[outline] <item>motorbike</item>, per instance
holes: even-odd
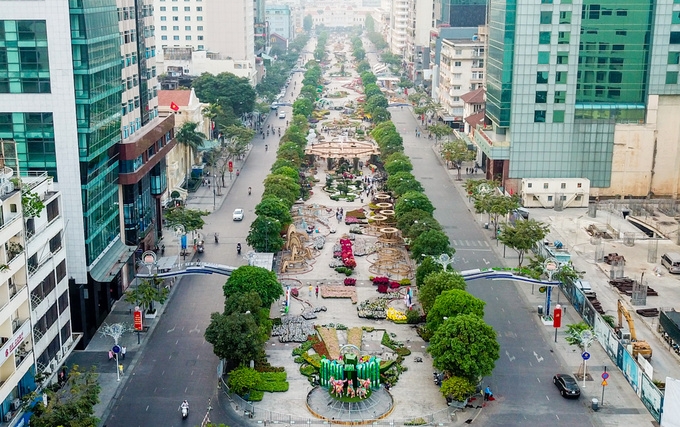
[[[188,416],[189,410],[189,406],[187,402],[186,401],[182,403],[180,407],[182,418],[182,419],[186,419]]]
[[[250,196],[252,191],[251,187],[249,187],[248,190],[248,195]]]
[[[214,239],[216,244],[219,243],[219,236],[216,232],[214,235]]]
[[[237,247],[236,245],[237,250],[237,254],[239,255],[241,254],[241,250],[242,248],[240,243],[237,243]]]
[[[200,253],[204,253],[204,241],[200,241],[197,246],[197,252]]]

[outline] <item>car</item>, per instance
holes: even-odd
[[[236,221],[242,221],[244,218],[244,210],[240,208],[238,208],[234,210],[233,215],[233,220]]]
[[[273,102],[275,103],[272,103],[270,107],[272,111],[273,110],[277,110],[279,108],[279,104],[277,102]]]
[[[286,118],[286,114],[285,111],[280,111],[277,118],[282,119]]]
[[[579,398],[581,393],[578,385],[576,379],[572,375],[566,374],[556,374],[553,378],[553,382],[560,391],[560,394],[565,398]]]

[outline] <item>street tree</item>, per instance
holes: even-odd
[[[312,16],[308,14],[303,19],[303,28],[305,32],[310,32],[313,26],[313,20]]]
[[[265,341],[268,339],[271,328],[272,321],[269,319],[270,307],[263,307],[261,298],[257,292],[253,291],[247,292],[237,292],[228,297],[225,301],[224,315],[238,314],[242,315],[247,314],[252,314],[254,319],[260,330],[260,336]]]
[[[364,48],[362,47],[358,47],[353,49],[353,53],[352,53],[354,57],[357,61],[361,61],[365,59],[366,55],[366,52]]]
[[[487,193],[492,191],[500,186],[499,182],[490,180],[482,179],[474,180],[476,179],[467,179],[464,185],[467,193],[469,197],[477,198]]]
[[[204,146],[206,137],[203,133],[197,131],[198,123],[190,121],[185,121],[180,127],[175,134],[175,138],[178,144],[182,145],[185,149],[186,159],[185,163],[187,167],[186,179],[189,180],[191,176],[192,156],[196,154],[198,150]]]
[[[365,85],[364,88],[364,93],[365,97],[367,100],[374,96],[379,95],[383,95],[382,91],[378,85],[374,83],[370,83],[372,84]]]
[[[312,102],[316,100],[317,96],[316,86],[312,85],[303,85],[300,91],[299,95],[298,100],[303,99],[307,99],[312,101]]]
[[[441,230],[441,226],[436,219],[433,218],[431,214],[425,211],[417,209],[414,209],[399,216],[396,225],[401,231],[404,236],[411,239],[415,238],[423,232],[431,229],[436,230]]]
[[[356,71],[360,74],[364,72],[372,70],[371,69],[371,67],[368,61],[364,60],[363,60],[359,62],[356,67]]]
[[[229,108],[237,118],[252,111],[255,105],[256,94],[254,89],[247,78],[237,76],[228,72],[223,72],[216,75],[208,73],[204,73],[192,82],[192,86],[195,90],[197,96],[202,102],[215,103],[220,105],[226,112]]]
[[[447,137],[453,134],[453,129],[447,125],[439,124],[435,124],[428,127],[428,132],[432,134],[435,138],[436,145],[443,137]]]
[[[204,334],[206,341],[213,345],[213,352],[218,358],[228,360],[235,365],[247,364],[252,360],[257,360],[262,356],[263,352],[264,341],[261,336],[259,328],[252,315],[245,315],[241,313],[235,313],[228,315],[215,312],[211,314],[211,321]]]
[[[466,378],[476,384],[480,378],[491,374],[495,366],[495,361],[499,358],[500,350],[495,331],[478,316],[470,314],[462,314],[445,320],[439,327],[432,337],[427,351],[434,357],[433,366],[453,376],[458,376]]]
[[[172,229],[179,225],[183,226],[185,231],[188,232],[202,229],[205,224],[205,222],[202,217],[209,215],[210,212],[202,210],[190,209],[182,206],[178,206],[166,210],[164,214],[164,218],[166,222],[166,227]]]
[[[398,197],[410,191],[415,192],[423,192],[423,187],[410,172],[399,172],[394,174],[390,174],[386,182],[388,189],[394,192]]]
[[[302,115],[308,118],[314,110],[314,106],[312,100],[314,98],[308,98],[300,98],[296,100],[293,104],[293,115]]]
[[[493,224],[495,237],[498,233],[499,219],[514,211],[520,206],[518,196],[508,196],[497,194],[483,194],[474,198],[474,205],[477,212],[488,214]]]
[[[286,188],[293,193],[299,194],[300,190],[300,184],[298,183],[298,179],[293,179],[289,177],[284,175],[279,175],[271,174],[265,178],[264,183],[265,189],[270,185],[280,185]]]
[[[377,106],[379,107],[375,107],[371,114],[371,118],[373,122],[377,124],[389,121],[391,120],[391,114],[386,108]]]
[[[101,389],[98,380],[99,375],[94,366],[89,371],[81,371],[79,365],[72,365],[65,382],[57,387],[48,387],[41,391],[47,398],[46,406],[42,399],[38,399],[39,395],[37,391],[30,392],[22,398],[26,410],[31,412],[30,425],[34,427],[49,427],[62,426],[89,427],[98,425],[100,420],[95,416],[94,407],[100,401],[99,396]]]
[[[101,335],[105,337],[110,337],[114,340],[114,344],[117,345],[121,337],[126,333],[135,331],[133,327],[127,324],[123,323],[117,323],[111,324],[105,323],[97,330]]]
[[[258,216],[255,221],[251,224],[248,236],[247,235],[246,242],[257,252],[279,252],[283,247],[285,242],[281,235],[281,223],[276,219],[264,216]]]
[[[443,266],[437,262],[431,257],[423,257],[420,263],[416,269],[416,275],[415,273],[416,283],[417,288],[421,288],[424,283],[425,279],[431,274],[444,271]]]
[[[465,377],[453,376],[442,381],[440,391],[445,398],[449,398],[460,402],[464,401],[474,394],[476,390],[476,384]]]
[[[431,214],[433,213],[435,209],[428,197],[423,192],[408,192],[399,198],[396,203],[394,208],[397,219],[398,220],[400,216],[414,209],[419,209],[427,212]]]
[[[378,107],[387,108],[388,106],[388,102],[384,95],[380,94],[372,95],[371,97],[367,98],[364,109],[369,113],[372,114],[375,112]]]
[[[157,302],[161,304],[166,301],[170,290],[162,285],[163,280],[155,276],[151,279],[144,279],[140,281],[137,287],[132,287],[127,290],[124,295],[125,301],[138,306],[143,309],[147,309],[147,313],[155,313],[153,303]]]
[[[410,245],[411,258],[419,259],[423,256],[437,256],[443,254],[451,255],[456,251],[451,247],[449,237],[443,232],[439,230],[430,229],[420,233],[417,237],[414,238]]]
[[[271,171],[273,175],[280,175],[285,176],[292,179],[296,181],[299,181],[300,177],[299,176],[299,170],[296,168],[288,166],[283,166]]]
[[[533,248],[536,243],[543,240],[549,231],[549,227],[542,223],[532,219],[526,220],[518,220],[513,224],[502,224],[498,239],[500,242],[516,251],[518,255],[518,268],[521,268],[525,253]]]
[[[287,159],[277,159],[272,165],[272,166],[269,171],[273,171],[278,169],[282,167],[289,167],[294,169],[298,167],[291,161]]]
[[[398,84],[399,87],[408,89],[414,87],[414,83],[406,78],[402,77]]]
[[[304,156],[304,149],[297,144],[293,142],[282,142],[277,151],[277,157],[281,159],[286,159],[292,161],[295,165],[300,165]]]
[[[380,58],[381,62],[394,67],[402,66],[401,65],[403,61],[403,57],[400,55],[398,55],[388,51],[381,53]]]
[[[377,78],[372,72],[368,71],[365,72],[360,74],[360,77],[364,86],[373,83],[375,84],[377,82]]]
[[[292,217],[290,211],[290,207],[283,201],[270,196],[262,199],[260,203],[255,208],[255,213],[258,217],[263,216],[278,220],[284,230],[286,228],[292,223]]]
[[[249,128],[242,126],[227,126],[224,131],[224,136],[232,140],[232,142],[241,145],[246,145],[251,142],[255,135],[255,131]]]
[[[292,191],[287,187],[283,185],[276,183],[272,183],[265,186],[263,193],[263,198],[272,197],[278,200],[282,200],[288,205],[292,207],[295,202],[300,196],[300,191]]]
[[[440,295],[436,297],[434,304],[427,314],[427,329],[431,334],[436,331],[446,318],[451,318],[463,314],[471,314],[483,318],[484,312],[485,301],[477,298],[468,292],[460,289],[452,289],[454,290],[443,291]]]
[[[375,22],[373,18],[370,14],[367,14],[364,23],[365,30],[369,33],[371,33],[375,31]]]
[[[419,287],[418,299],[426,315],[434,304],[436,299],[442,292],[455,289],[464,290],[466,289],[466,284],[464,279],[458,272],[448,271],[441,271],[431,273],[425,277],[423,282]]]
[[[260,297],[263,306],[268,307],[283,294],[283,289],[274,272],[258,267],[245,265],[234,270],[223,287],[223,292],[226,297],[238,292],[242,293],[252,291],[256,292]]]
[[[457,140],[444,143],[441,148],[440,152],[442,156],[447,163],[447,166],[451,164],[458,169],[457,180],[462,180],[461,175],[462,163],[466,161],[471,161],[475,159],[476,153],[468,148],[467,144],[461,140]]]
[[[388,176],[402,172],[406,172],[410,173],[412,171],[413,167],[411,162],[408,158],[404,159],[399,158],[394,160],[389,160],[389,157],[384,166],[385,170],[388,172]],[[402,154],[400,153],[392,153],[395,154]]]

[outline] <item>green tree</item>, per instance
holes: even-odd
[[[57,426],[90,427],[98,425],[100,420],[94,416],[94,407],[99,401],[99,395],[101,388],[98,382],[98,374],[94,366],[88,371],[82,372],[78,365],[73,365],[64,384],[58,387],[48,387],[43,390],[47,398],[47,406],[43,405],[42,400],[36,401],[39,396],[35,391],[28,394],[23,398],[26,405],[34,405],[26,408],[32,412],[29,424],[33,427],[53,427]]]
[[[366,71],[360,75],[361,81],[362,79],[362,84],[365,86],[372,83],[376,83],[377,82],[377,78],[372,72],[368,71]]]
[[[300,185],[298,181],[284,175],[279,175],[271,174],[265,178],[264,183],[265,189],[270,185],[280,185],[286,188],[293,193],[299,194],[300,190]]]
[[[415,279],[416,277],[416,285],[419,289],[423,285],[426,278],[431,274],[444,271],[443,266],[435,261],[432,257],[424,257],[416,269]]]
[[[446,318],[451,318],[463,314],[470,314],[483,318],[484,314],[485,301],[477,298],[468,292],[460,289],[452,289],[454,290],[443,291],[440,295],[436,297],[434,304],[427,314],[427,328],[432,334],[436,331]]]
[[[289,167],[294,169],[298,167],[291,161],[287,159],[278,159],[271,165],[273,166],[269,169],[272,171],[276,170],[282,167]]]
[[[356,71],[360,74],[364,72],[372,70],[371,69],[371,67],[368,61],[364,60],[362,60],[357,64]]]
[[[291,142],[283,142],[279,147],[277,151],[277,158],[289,160],[295,164],[300,165],[304,156],[304,151],[298,144]]]
[[[388,173],[388,175],[393,175],[402,172],[411,172],[413,168],[411,161],[408,159],[403,159],[399,158],[392,161],[388,159],[384,166],[385,169]],[[393,153],[396,154],[402,154],[400,153]]]
[[[471,161],[475,159],[476,153],[468,148],[467,144],[461,140],[457,140],[444,143],[440,151],[441,155],[447,162],[447,167],[450,162],[458,169],[458,175],[457,180],[462,180],[461,173],[462,163],[466,161]]]
[[[384,95],[380,94],[376,94],[367,99],[364,108],[368,113],[373,114],[377,111],[377,108],[388,108],[388,102]]]
[[[226,298],[235,293],[242,293],[252,291],[256,292],[260,297],[263,306],[268,307],[283,294],[283,289],[274,272],[258,267],[245,265],[234,270],[223,287],[223,292]]]
[[[202,217],[211,214],[207,211],[186,208],[181,206],[166,210],[164,216],[167,228],[173,228],[178,225],[182,225],[186,232],[202,229],[205,224],[205,222]]]
[[[197,96],[203,102],[214,103],[219,105],[226,110],[231,109],[236,117],[252,111],[255,105],[256,94],[254,89],[247,78],[237,76],[231,73],[225,72],[215,75],[208,73],[204,73],[192,82],[192,86],[195,90]]]
[[[224,308],[224,315],[237,314],[243,314],[247,312],[255,313],[263,308],[262,300],[256,291],[250,291],[246,292],[236,292],[226,297]]]
[[[283,247],[285,242],[281,235],[281,224],[278,220],[264,216],[258,216],[256,219],[251,225],[249,233],[246,239],[247,243],[257,252],[279,252]]]
[[[298,169],[293,167],[287,166],[283,166],[271,171],[273,175],[280,175],[288,177],[296,181],[300,180]]]
[[[469,314],[463,314],[445,320],[433,335],[427,351],[433,356],[435,367],[452,375],[466,378],[475,384],[480,378],[491,374],[495,366],[495,361],[499,358],[500,348],[496,338],[496,334],[492,327],[486,324],[480,317]]]
[[[292,207],[295,202],[300,196],[300,191],[292,191],[287,187],[283,185],[275,183],[272,183],[264,187],[263,198],[270,197],[283,201]]]
[[[581,352],[585,351],[585,344],[583,341],[583,337],[582,333],[587,330],[591,332],[594,330],[583,321],[578,323],[566,325],[567,327],[565,341],[570,345],[578,347]]]
[[[457,272],[441,271],[432,273],[425,277],[425,278],[419,289],[418,299],[426,315],[434,304],[437,297],[444,291],[457,289],[462,290],[466,290],[466,283],[462,276]]]
[[[446,125],[440,124],[436,124],[428,127],[428,132],[435,136],[435,141],[438,145],[440,138],[453,134],[453,129]]]
[[[447,235],[442,231],[430,229],[422,232],[415,238],[413,240],[410,245],[411,257],[415,259],[420,259],[420,257],[428,255],[437,256],[443,254],[452,255],[455,251],[450,245],[450,241]]]
[[[389,175],[386,183],[388,188],[398,196],[400,196],[408,192],[423,192],[423,187],[410,172],[399,172],[394,174]]]
[[[224,131],[224,137],[231,139],[234,143],[238,143],[240,145],[246,145],[251,142],[255,135],[255,131],[251,129],[247,128],[243,126],[227,126]]]
[[[25,218],[32,218],[40,215],[45,207],[45,206],[41,198],[37,193],[30,191],[29,186],[22,186],[21,194],[22,208],[22,213]]]
[[[365,99],[369,99],[374,96],[379,95],[383,95],[382,91],[378,85],[374,83],[369,84],[364,86],[364,91]]]
[[[241,396],[242,396],[253,390],[261,380],[261,376],[259,372],[248,367],[242,366],[233,370],[229,374],[228,385],[231,391]]]
[[[375,31],[375,22],[371,15],[367,14],[364,22],[364,26],[367,32],[371,33]]]
[[[386,108],[378,106],[374,108],[371,114],[371,118],[374,123],[381,123],[386,122],[391,120],[391,114]]]
[[[366,53],[363,47],[358,47],[354,49],[353,50],[353,54],[354,58],[358,61],[361,61],[365,59],[366,55]]]
[[[508,196],[496,194],[485,194],[475,198],[474,205],[477,212],[488,213],[493,222],[494,230],[494,235],[498,234],[499,219],[514,211],[520,206],[518,196]]]
[[[303,28],[305,32],[310,32],[313,26],[313,20],[312,16],[308,14],[303,19]]]
[[[435,209],[428,197],[424,194],[420,192],[408,192],[398,199],[395,205],[395,213],[398,221],[400,216],[414,209],[419,209],[427,212],[431,214],[433,213]]]
[[[514,225],[510,224],[502,224],[498,239],[500,242],[516,251],[518,255],[518,268],[521,268],[525,253],[533,248],[536,242],[542,241],[549,231],[549,227],[533,219],[527,220],[517,220]]]
[[[434,219],[430,213],[417,209],[416,209],[399,216],[396,224],[404,236],[412,239],[417,237],[423,232],[431,229],[436,230],[441,230],[441,225]]]
[[[202,133],[197,131],[198,123],[190,121],[185,121],[175,133],[175,138],[178,144],[184,146],[186,155],[187,174],[186,175],[187,183],[191,176],[192,152],[194,156],[198,150],[204,146],[206,136]]]
[[[475,383],[464,377],[454,376],[442,381],[440,391],[445,398],[449,397],[456,401],[464,401],[474,394],[476,390]]]
[[[292,222],[292,217],[290,212],[290,208],[285,202],[270,196],[263,198],[259,204],[255,208],[255,213],[258,217],[262,216],[276,219],[281,225],[282,229],[287,228]]]
[[[306,117],[310,116],[314,109],[313,102],[312,104],[312,99],[304,98],[298,98],[293,104],[293,115],[302,115]]]
[[[215,312],[211,314],[211,321],[204,334],[206,341],[213,345],[213,352],[218,358],[233,361],[236,365],[247,364],[251,360],[258,360],[263,354],[264,341],[261,336],[259,328],[252,315],[245,315],[241,313],[236,313],[228,315]]]
[[[155,276],[149,280],[144,279],[140,281],[137,287],[133,287],[127,290],[124,295],[125,301],[132,304],[137,305],[143,309],[147,309],[151,313],[155,312],[153,306],[153,302],[164,303],[167,299],[169,292],[168,288],[162,286],[163,280]]]

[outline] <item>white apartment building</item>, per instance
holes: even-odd
[[[464,116],[464,101],[461,96],[484,86],[484,43],[478,40],[455,40],[443,39],[441,48],[439,71],[438,101],[442,107],[442,119],[447,122],[455,129],[462,129]]]
[[[429,62],[430,58],[429,50],[430,42],[430,32],[434,25],[434,4],[432,0],[422,1],[418,1],[412,0],[409,5],[409,26],[407,30],[407,38],[404,56],[408,66],[409,75],[416,85],[422,84],[424,80],[431,80],[431,71]]]
[[[159,69],[171,76],[178,77],[184,75],[195,76],[199,76],[205,72],[216,75],[222,72],[228,72],[240,77],[247,78],[253,86],[257,83],[257,68],[254,68],[254,63],[246,60],[236,60],[220,53],[204,51],[197,51],[190,47],[179,48],[177,47],[169,47],[164,49],[163,54],[156,57],[156,63]]]
[[[409,28],[411,27],[410,22],[410,0],[393,0],[390,15],[390,25],[388,33],[388,42],[391,52],[398,55],[405,55],[407,46]]]
[[[255,74],[254,33],[254,5],[253,0],[233,0],[222,2],[211,2],[200,0],[187,0],[180,2],[176,0],[154,0],[154,11],[156,42],[160,47],[159,56],[167,48],[183,48],[188,47],[195,51],[207,51],[223,58],[238,61],[244,61],[250,64],[248,68]]]

